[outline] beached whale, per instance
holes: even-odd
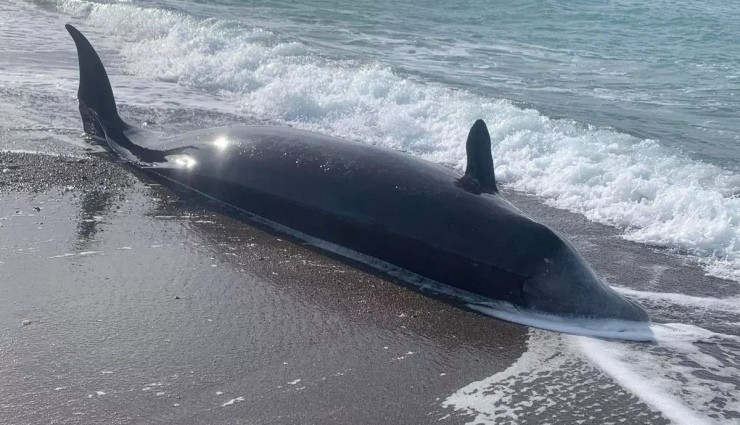
[[[160,140],[140,128],[127,124],[119,117],[111,86],[101,60],[86,38],[70,24],[66,26],[78,50],[80,73],[78,100],[85,133],[108,144],[111,150],[135,166],[252,214],[257,220],[344,255],[432,281],[479,300],[501,301],[517,310],[556,315],[560,317],[610,319],[644,322],[649,320],[645,311],[613,290],[599,278],[572,245],[559,234],[525,215],[498,194],[494,174],[490,136],[483,120],[474,123],[467,138],[467,166],[464,176],[443,166],[404,153],[292,128],[235,126],[204,129]]]

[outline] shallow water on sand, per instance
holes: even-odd
[[[148,421],[192,423],[242,417],[273,419],[284,411],[284,403],[314,408],[291,410],[291,416],[328,423],[385,419],[413,423],[430,416],[449,422],[534,423],[559,420],[603,423],[638,420],[644,423],[723,423],[736,415],[739,352],[737,293],[722,300],[705,295],[708,287],[720,288],[728,281],[704,276],[699,268],[663,251],[654,251],[617,238],[614,231],[565,212],[544,207],[531,197],[506,193],[519,207],[567,235],[593,263],[598,273],[611,281],[636,288],[649,279],[650,291],[621,287],[620,291],[644,304],[655,321],[656,343],[634,343],[569,336],[498,322],[380,279],[284,239],[233,220],[218,207],[135,178],[125,167],[90,157],[38,157],[4,154],[0,211],[2,289],[0,369],[5,377],[3,421],[67,418],[64,423],[108,422],[116,411],[122,424],[144,416]],[[384,404],[387,395],[402,401],[398,406]],[[382,403],[365,414],[370,399]],[[125,406],[142,406],[138,417]],[[600,252],[612,252],[612,262]],[[685,294],[668,292],[682,288]]]
[[[512,363],[523,349],[527,330],[511,324],[486,325],[490,319],[412,292],[289,241],[236,221],[196,201],[184,203],[156,184],[144,184],[119,165],[94,159],[22,158],[0,155],[0,163],[43,167],[47,176],[35,177],[18,168],[0,177],[1,186],[26,189],[0,192],[0,291],[0,371],[2,375],[0,423],[230,423],[247,417],[252,422],[346,423],[360,420],[411,423],[420,418],[444,416],[441,407],[429,412],[435,400],[470,380],[484,375],[491,365]],[[499,340],[506,349],[489,346],[488,341]],[[54,168],[66,171],[50,178]]]

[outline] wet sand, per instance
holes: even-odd
[[[245,222],[239,214],[194,197],[175,193],[105,155],[74,158],[0,152],[0,423],[176,423],[180,424],[297,423],[465,423],[472,418],[440,405],[454,391],[509,367],[526,349],[529,329],[468,311],[455,303],[420,293],[363,266],[328,256],[310,246]],[[690,279],[709,280],[695,267],[665,253],[620,240],[615,232],[571,214],[547,208],[526,196],[507,194],[516,205],[568,235],[602,275],[613,281],[651,282],[637,287],[654,291]],[[614,392],[609,379],[594,370],[585,384],[589,399],[571,399],[559,407],[559,423],[601,423],[639,417],[642,424],[667,422],[627,392]],[[530,415],[522,415],[518,423],[539,423],[546,419],[534,406]],[[620,256],[603,256],[604,249],[620,249]],[[629,252],[641,258],[637,267]],[[603,407],[595,413],[594,401]]]

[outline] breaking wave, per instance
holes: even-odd
[[[611,129],[583,125],[567,119],[552,119],[535,110],[518,107],[503,99],[492,98],[403,75],[381,63],[365,63],[322,56],[305,43],[242,22],[219,19],[201,19],[177,11],[142,7],[129,3],[101,4],[80,0],[49,0],[54,7],[84,20],[83,29],[116,37],[125,72],[210,92],[238,106],[243,113],[258,118],[408,152],[462,170],[465,156],[464,141],[469,126],[477,117],[486,119],[492,136],[497,177],[508,188],[537,195],[553,206],[579,213],[593,221],[621,228],[625,239],[673,249],[695,257],[710,274],[740,282],[740,174],[690,158],[653,140],[641,139]]]

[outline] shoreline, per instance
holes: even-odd
[[[1,324],[0,373],[8,378],[0,393],[5,401],[0,420],[13,423],[57,420],[61,423],[206,423],[388,423],[467,423],[474,413],[441,406],[444,400],[464,387],[507,370],[529,352],[532,335],[557,335],[502,321],[462,308],[459,304],[424,295],[380,274],[238,219],[201,200],[180,197],[126,166],[95,154],[83,159],[1,152],[0,208],[0,268],[6,278],[0,303]],[[566,212],[543,206],[531,197],[505,192],[505,196],[521,209],[568,236],[599,273],[642,290],[666,290],[678,275],[688,288],[702,271],[665,251],[653,250],[619,238],[618,232]],[[625,390],[609,395],[619,385],[592,367],[584,372],[585,388],[605,404],[601,417],[575,404],[558,413],[573,421],[640,417],[654,424],[666,421]],[[526,423],[543,420],[535,407],[520,414]],[[570,372],[551,370],[552,379],[563,380]],[[616,250],[625,257],[617,259],[599,254]],[[611,388],[597,391],[588,385],[593,381]],[[634,286],[650,276],[650,287]],[[619,400],[610,411],[610,396]]]

